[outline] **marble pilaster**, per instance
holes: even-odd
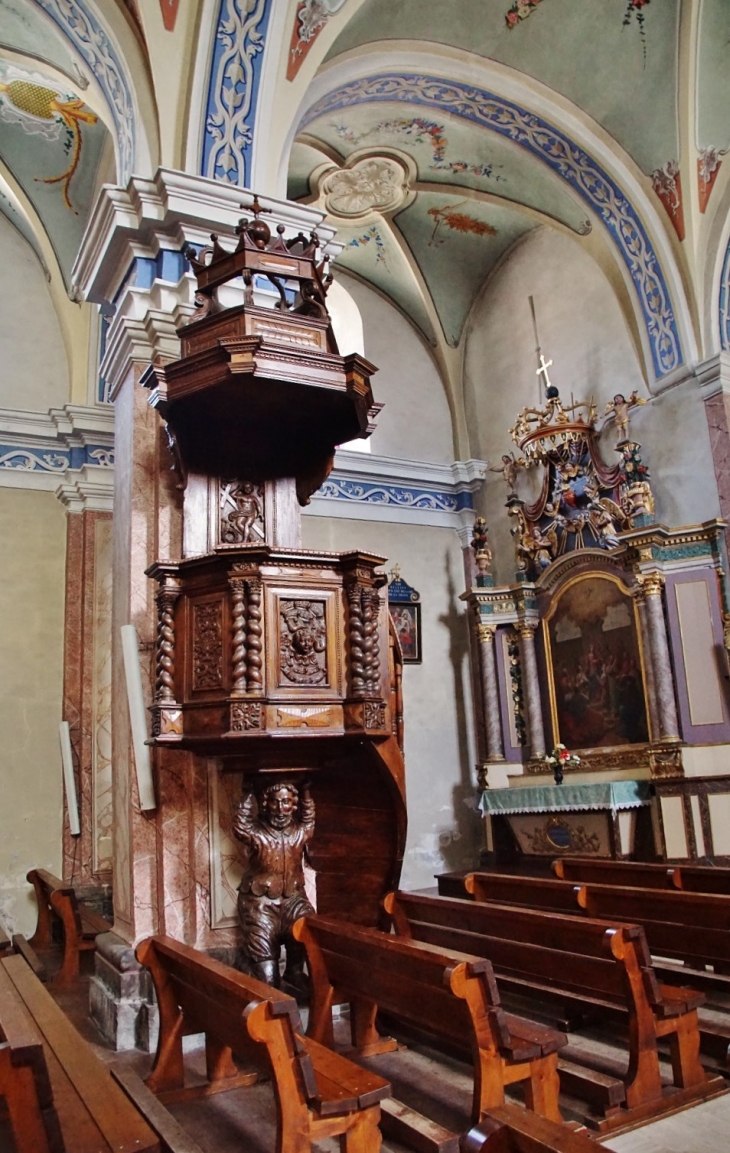
[[[523,687],[524,691],[530,749],[532,759],[542,757],[546,752],[539,679],[535,647],[535,635],[536,623],[528,621],[521,621],[518,626],[524,683]]]
[[[110,642],[111,636],[111,514],[97,510],[68,513],[67,533],[64,680],[64,719],[69,723],[76,776],[76,785],[81,831],[80,836],[71,836],[65,816],[63,839],[63,876],[78,886],[103,886],[111,880],[111,783],[110,760],[111,684]]]

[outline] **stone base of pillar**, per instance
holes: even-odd
[[[480,789],[495,788],[507,788],[510,784],[508,770],[518,768],[521,773],[521,766],[515,766],[503,759],[499,761],[491,761],[480,763],[476,765],[478,785]]]
[[[96,940],[95,971],[90,981],[89,1000],[90,1015],[107,1042],[117,1051],[139,1048],[149,1052],[154,1051],[157,1043],[158,1025],[158,1011],[149,972],[137,962],[132,948],[113,933],[109,932],[98,936]]]

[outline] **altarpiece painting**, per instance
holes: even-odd
[[[574,578],[556,596],[544,621],[544,631],[555,739],[572,749],[584,749],[644,743],[649,740],[641,645],[633,599],[617,579],[606,575],[591,574]]]

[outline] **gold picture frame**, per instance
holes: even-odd
[[[614,574],[593,571],[576,575],[555,591],[549,608],[542,620],[553,736],[554,741],[578,752],[593,752],[597,755],[614,753],[622,760],[622,751],[646,749],[653,738],[647,692],[647,682],[641,628],[637,607],[626,584]],[[577,599],[574,592],[581,586],[581,598]],[[566,646],[560,654],[555,651],[558,645]]]

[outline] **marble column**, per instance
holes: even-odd
[[[535,648],[535,631],[537,626],[535,622],[521,621],[518,625],[522,663],[523,685],[527,717],[528,733],[530,744],[531,758],[543,757],[546,751],[539,680]]]
[[[664,580],[660,574],[653,573],[642,576],[640,580],[643,587],[647,630],[650,648],[650,656],[653,672],[658,740],[667,742],[680,740],[678,721],[674,690],[674,682],[665,623],[662,599]]]
[[[657,706],[656,688],[653,663],[651,655],[651,642],[648,625],[644,589],[639,585],[633,592],[634,599],[636,604],[639,620],[642,647],[644,656],[644,665],[651,737],[657,740],[659,733],[659,722]]]
[[[504,760],[504,750],[498,689],[495,653],[495,629],[485,624],[477,624],[477,631],[480,659],[482,701],[486,738],[487,761],[491,762]]]

